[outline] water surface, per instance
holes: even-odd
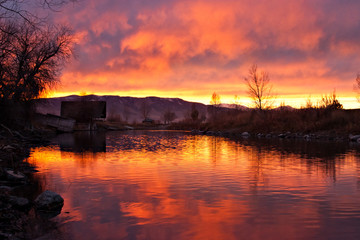
[[[59,222],[59,230],[51,237],[61,239],[321,239],[360,239],[360,156],[358,146],[350,146],[346,143],[319,143],[272,140],[257,141],[243,140],[238,142],[220,137],[208,136],[195,136],[188,133],[172,132],[133,131],[94,134],[86,133],[60,135],[51,146],[34,148],[28,161],[38,167],[37,177],[42,179],[43,189],[49,189],[61,194],[65,200],[62,213],[53,220]]]

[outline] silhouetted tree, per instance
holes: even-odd
[[[16,18],[18,19],[22,19],[34,26],[38,24],[47,17],[40,17],[32,11],[29,10],[29,1],[19,0],[0,0],[0,19],[5,19],[7,20]],[[65,4],[72,2],[76,2],[76,0],[33,0],[32,3],[44,9],[49,9],[53,11],[57,11]]]
[[[167,109],[164,113],[163,117],[164,121],[165,124],[169,124],[170,123],[176,118],[176,114],[169,109]]]
[[[38,97],[47,90],[56,84],[62,67],[65,61],[69,59],[72,52],[72,33],[68,27],[51,25],[47,20],[48,12],[43,10],[59,10],[61,6],[73,0],[35,0],[31,1],[21,0],[0,0],[0,113],[7,112],[6,117],[0,116],[0,121],[18,127],[24,126],[22,123],[18,124],[13,122],[28,121],[32,114],[33,107],[31,102],[27,101]],[[37,15],[34,5],[42,9],[43,16]]]
[[[357,93],[357,99],[359,103],[360,101],[360,73],[358,73],[355,80],[356,82],[354,86],[354,89]]]
[[[25,101],[37,98],[44,92],[56,84],[63,64],[69,59],[72,53],[72,33],[70,29],[66,27],[56,27],[38,28],[24,21],[20,23],[13,22],[5,24],[0,24],[3,29],[8,29],[7,32],[0,31],[0,49],[2,53],[0,55],[0,99],[16,101]],[[7,34],[10,30],[12,34]]]
[[[221,104],[220,95],[215,92],[212,95],[210,103],[211,105],[209,109],[213,121],[216,121],[218,116],[218,112]]]
[[[29,100],[37,97],[56,83],[62,66],[72,53],[72,33],[68,27],[60,26],[52,26],[46,20],[46,11],[43,17],[39,17],[33,8],[34,4],[43,9],[57,10],[66,3],[76,1],[74,0],[34,0],[30,7],[30,1],[18,0],[0,0],[0,7],[0,100],[13,100],[20,101]]]
[[[196,108],[196,106],[194,102],[191,107],[191,111],[190,115],[193,122],[194,122],[198,121],[199,117],[199,112]]]
[[[314,105],[311,99],[311,96],[309,96],[306,100],[305,107],[306,109],[310,109],[314,108]]]
[[[144,99],[141,104],[140,109],[142,116],[144,120],[148,118],[151,110],[151,108],[147,102],[146,99]]]
[[[210,103],[212,105],[215,107],[219,107],[221,103],[220,96],[220,95],[215,92],[212,94],[212,95]]]
[[[240,97],[237,95],[235,95],[234,98],[234,106],[236,110],[239,110],[240,108]]]
[[[248,88],[248,94],[251,99],[253,99],[254,104],[257,109],[262,110],[268,108],[270,108],[272,104],[272,101],[271,101],[274,97],[272,93],[272,87],[270,84],[270,78],[268,72],[263,71],[258,73],[258,69],[256,64],[255,64],[250,67],[248,77],[244,79],[245,82]]]
[[[334,90],[332,94],[322,96],[322,98],[320,104],[320,108],[331,109],[343,109],[343,105],[339,102],[336,95],[336,91]]]
[[[123,105],[123,115],[125,119],[124,119],[126,123],[128,123],[129,117],[131,112],[129,107],[125,105],[124,107]]]

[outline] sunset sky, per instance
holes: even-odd
[[[347,108],[359,108],[354,87],[356,75],[360,70],[360,1],[354,0],[193,0],[88,0],[66,5],[61,12],[51,14],[55,22],[70,24],[76,35],[76,58],[64,69],[60,85],[51,96],[61,96],[83,92],[102,95],[179,97],[191,101],[209,103],[211,95],[215,90],[221,96],[222,102],[233,103],[235,94],[240,97],[240,104],[249,105],[243,80],[252,64],[256,63],[260,69],[269,72],[274,91],[277,95],[277,103],[284,101],[286,105],[303,106],[310,95],[314,101],[324,94],[329,94],[335,89],[341,103]]]

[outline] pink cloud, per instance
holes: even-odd
[[[351,96],[353,82],[360,63],[359,45],[360,33],[358,33],[360,18],[356,10],[360,8],[360,3],[353,1],[344,2],[333,0],[329,1],[321,0],[315,2],[288,0],[265,1],[235,0],[218,1],[212,0],[182,1],[178,0],[168,1],[97,1],[93,0],[69,6],[53,18],[60,22],[68,22],[74,29],[79,40],[77,49],[78,59],[65,69],[62,79],[62,89],[68,92],[73,91],[73,76],[77,75],[77,81],[85,90],[93,92],[121,92],[128,89],[145,91],[149,89],[155,90],[162,94],[175,88],[185,92],[202,93],[215,91],[244,95],[242,80],[251,64],[258,63],[259,67],[269,71],[275,89],[279,89],[279,95],[287,95],[291,93],[299,95],[322,94],[336,88],[339,95]]]

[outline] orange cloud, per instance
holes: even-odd
[[[158,0],[141,4],[135,0],[132,4],[107,0],[102,2],[91,1],[87,4],[78,4],[57,15],[59,22],[70,22],[76,33],[78,59],[66,68],[61,79],[62,87],[58,92],[77,92],[80,87],[85,91],[101,94],[105,93],[124,94],[136,91],[153,92],[157,95],[165,95],[169,92],[179,92],[176,96],[168,95],[169,97],[184,96],[188,100],[195,96],[209,97],[214,90],[228,100],[236,94],[246,99],[243,81],[251,64],[257,63],[260,68],[269,72],[278,96],[320,95],[336,89],[340,97],[354,97],[353,105],[356,101],[352,86],[360,63],[358,42],[360,38],[357,30],[358,14],[343,14],[353,12],[360,7],[360,3],[353,2],[321,1],[314,3],[306,1],[287,1],[283,0],[269,1],[232,0],[220,1],[211,0],[181,1],[177,0],[167,1]],[[190,92],[195,95],[185,95]]]

